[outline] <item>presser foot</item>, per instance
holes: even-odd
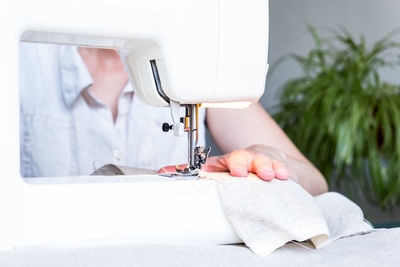
[[[176,165],[176,172],[165,173],[159,174],[160,176],[171,177],[197,177],[199,174],[200,169],[191,169],[187,167],[184,169],[179,169]]]

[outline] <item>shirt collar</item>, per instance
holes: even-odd
[[[78,47],[70,46],[61,46],[60,51],[61,78],[62,97],[65,104],[69,107],[74,103],[84,89],[88,88],[89,86],[93,84],[93,80],[83,60],[78,51]],[[131,93],[135,91],[130,81],[124,88],[122,93]]]
[[[60,54],[59,58],[60,62],[60,73],[61,79],[62,97],[65,104],[69,107],[72,105],[79,96],[82,91],[93,83],[93,80],[89,72],[78,51],[78,47],[72,46],[60,46]]]
[[[130,81],[128,81],[128,83],[126,85],[123,90],[123,93],[133,93],[134,91],[133,87]]]

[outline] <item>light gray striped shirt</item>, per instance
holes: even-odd
[[[21,112],[21,173],[23,177],[86,175],[103,165],[109,163],[133,167],[157,169],[167,165],[187,163],[187,139],[183,137],[176,137],[171,133],[164,133],[161,129],[162,123],[171,121],[169,108],[154,107],[141,102],[134,94],[130,82],[125,88],[119,99],[118,106],[118,117],[114,123],[110,108],[95,98],[88,89],[93,80],[79,54],[76,47],[42,44],[21,43],[20,52],[20,90]],[[205,111],[201,109],[200,116],[200,143],[205,144],[205,129],[204,125]]]

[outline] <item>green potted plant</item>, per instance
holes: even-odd
[[[345,28],[335,33],[333,38],[321,38],[313,27],[309,26],[309,31],[316,46],[305,56],[295,54],[288,56],[300,65],[304,73],[299,77],[287,81],[282,87],[280,99],[280,108],[273,116],[299,148],[321,171],[330,183],[344,187],[354,197],[362,195],[370,202],[384,208],[393,207],[400,204],[400,86],[386,82],[381,80],[380,72],[384,67],[397,68],[400,64],[398,51],[400,44],[392,40],[394,32],[371,45],[367,45],[364,36],[356,41]]]

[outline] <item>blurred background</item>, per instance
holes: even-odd
[[[307,28],[307,24],[313,26],[320,36],[333,37],[332,30],[343,26],[357,41],[361,35],[365,36],[367,45],[372,45],[378,41],[385,35],[392,31],[400,28],[400,1],[394,0],[301,0],[270,0],[270,30],[269,63],[272,64],[282,57],[295,53],[299,55],[306,56],[316,46]],[[362,192],[357,196],[350,194],[346,184],[339,186],[331,181],[330,191],[338,191],[347,195],[362,208],[367,219],[380,226],[400,226],[400,209],[398,203],[390,205],[375,203],[366,200]],[[260,101],[267,111],[273,113],[279,110],[280,101],[279,97],[283,86],[290,80],[304,74],[302,68],[293,60],[284,60],[273,73],[268,75],[265,94]],[[380,79],[395,85],[400,84],[399,67],[378,69]],[[207,135],[207,142],[213,146],[213,154],[220,154],[209,135]],[[390,39],[400,42],[400,33]],[[400,185],[396,183],[390,187],[399,187]],[[400,194],[399,188],[395,188],[396,193]],[[380,200],[384,198],[384,192]],[[366,189],[361,187],[361,191]]]
[[[308,51],[314,47],[313,41],[307,30],[306,23],[314,26],[321,36],[329,36],[331,30],[341,26],[345,27],[356,39],[361,35],[365,35],[367,43],[375,42],[393,30],[400,28],[400,1],[394,0],[303,0],[270,0],[270,24],[269,63],[271,64],[281,57],[293,53],[305,55]],[[279,103],[278,98],[279,90],[283,83],[290,79],[300,75],[302,72],[298,64],[292,61],[286,61],[274,73],[268,77],[266,85],[266,91],[261,101],[264,107],[269,110]],[[382,79],[392,82],[400,83],[400,74],[398,69],[396,70],[385,70],[382,74]],[[396,35],[394,39],[400,42],[400,35]]]

